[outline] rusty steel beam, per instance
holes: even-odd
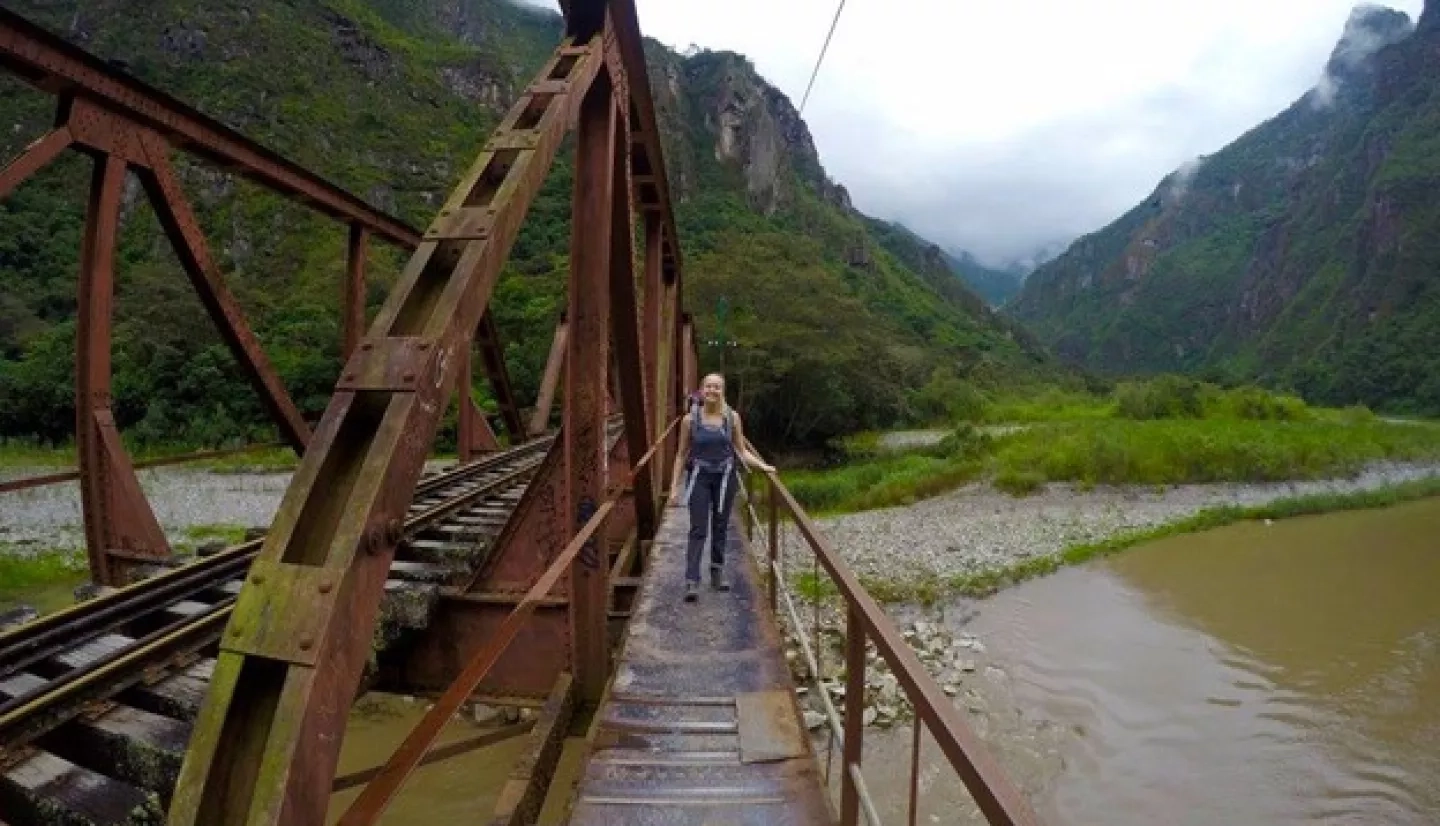
[[[567,311],[568,331],[564,364],[565,398],[562,429],[565,448],[565,496],[561,519],[575,530],[586,523],[604,494],[607,480],[605,467],[608,366],[610,362],[610,295],[609,290],[614,177],[613,160],[617,136],[616,117],[609,76],[602,70],[582,101],[578,118]],[[580,564],[570,571],[572,668],[582,706],[598,703],[608,674],[609,650],[606,641],[606,581],[601,556],[606,541],[603,533],[581,556]]]
[[[499,332],[491,312],[487,310],[483,316],[475,334],[475,341],[481,355],[482,367],[490,385],[512,444],[522,444],[528,437],[518,403],[509,379]]]
[[[123,159],[112,155],[96,160],[87,210],[78,293],[76,389],[76,437],[88,558],[93,582],[106,585],[125,585],[127,561],[114,558],[113,551],[129,557],[163,559],[171,556],[167,540],[145,498],[122,446],[111,411],[111,326],[113,311],[115,245],[127,165]]]
[[[691,392],[698,388],[699,379],[698,372],[699,368],[694,325],[692,317],[687,313],[684,317],[682,324],[682,333],[680,359],[681,368],[682,396]]]
[[[457,393],[458,413],[457,451],[461,462],[469,463],[476,454],[497,451],[500,446],[488,420],[475,404],[472,397],[473,370],[472,365],[472,347],[463,347],[461,351],[461,362],[459,368],[460,379]]]
[[[657,437],[663,424],[670,416],[668,373],[673,339],[666,325],[670,318],[673,289],[662,280],[662,255],[663,225],[656,214],[644,213],[643,304],[644,379],[647,384],[647,406],[653,438]],[[667,455],[664,462],[659,463],[653,468],[652,479],[653,491],[662,491],[668,483],[667,475],[672,466]]]
[[[44,91],[60,90],[89,99],[107,110],[156,131],[174,145],[277,192],[299,200],[338,220],[362,224],[379,236],[410,249],[419,243],[419,233],[399,220],[378,211],[359,198],[156,89],[116,70],[113,66],[6,9],[0,7],[0,64]]]
[[[565,737],[575,711],[575,690],[573,676],[562,672],[542,708],[536,725],[530,733],[525,751],[516,762],[505,785],[501,789],[489,822],[490,826],[528,826],[537,822],[562,752]]]
[[[358,223],[351,223],[349,227],[346,276],[343,292],[342,347],[342,360],[348,360],[358,345],[365,329],[366,263],[369,229]]]
[[[238,303],[225,284],[209,253],[204,236],[169,161],[170,147],[158,138],[147,134],[142,140],[150,168],[139,173],[156,215],[201,301],[231,352],[274,420],[282,438],[298,453],[303,453],[311,437],[310,429],[251,330]]]
[[[293,825],[324,822],[346,717],[370,649],[370,635],[407,506],[457,378],[460,348],[468,347],[489,300],[502,265],[581,100],[602,65],[598,41],[563,43],[509,112],[426,233],[433,239],[419,246],[344,372],[241,592],[217,658],[211,690],[196,722],[170,810],[170,826]]]
[[[634,0],[613,0],[610,4],[610,18],[619,52],[627,76],[636,80],[629,85],[630,106],[636,129],[631,138],[631,145],[644,151],[635,172],[653,176],[649,182],[639,187],[637,193],[645,210],[657,212],[661,217],[664,229],[663,254],[668,276],[673,277],[679,274],[682,259],[675,222],[658,121],[646,69],[644,47]]]
[[[560,380],[567,347],[568,324],[563,313],[555,330],[535,406],[529,426],[529,433],[533,436],[544,433],[548,429],[550,415],[556,391]]]
[[[610,335],[614,345],[611,361],[613,366],[617,391],[614,395],[623,413],[625,433],[631,456],[642,455],[653,436],[649,427],[647,396],[645,384],[644,350],[638,326],[630,187],[629,153],[626,146],[626,126],[629,95],[619,97],[623,104],[616,113],[617,135],[612,154],[612,184],[609,283]],[[658,522],[654,494],[654,467],[651,472],[638,477],[634,484],[633,502],[640,539],[652,539]]]
[[[62,125],[33,142],[16,158],[0,170],[0,199],[4,198],[19,184],[52,161],[73,144],[73,138],[68,127]]]

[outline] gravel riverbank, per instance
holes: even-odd
[[[1152,486],[1100,487],[1085,491],[1068,484],[1051,484],[1028,497],[1016,498],[980,482],[908,507],[884,509],[816,520],[827,539],[858,574],[900,584],[913,583],[1009,566],[1035,557],[1058,553],[1071,545],[1104,540],[1125,533],[1181,520],[1208,508],[1225,505],[1254,506],[1292,497],[1369,490],[1440,475],[1440,463],[1375,465],[1354,478],[1265,484],[1227,484],[1187,485],[1159,489]],[[800,570],[809,568],[809,553],[787,554],[787,561],[805,561]],[[787,548],[800,548],[798,535],[787,536]]]
[[[185,530],[200,525],[232,525],[244,527],[269,527],[291,477],[291,472],[257,473],[219,473],[187,468],[164,467],[137,471],[137,476],[157,519],[173,543],[185,538]],[[0,543],[12,548],[40,550],[84,548],[84,530],[78,482],[70,482],[0,495]],[[6,469],[0,478],[18,478],[38,474],[34,469]]]

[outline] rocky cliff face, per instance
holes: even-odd
[[[1359,402],[1406,410],[1440,411],[1440,384],[1430,378],[1440,367],[1440,341],[1429,330],[1440,329],[1440,297],[1434,276],[1440,264],[1440,194],[1440,146],[1433,141],[1440,118],[1440,34],[1431,2],[1417,27],[1402,13],[1370,5],[1355,9],[1316,87],[1291,107],[1212,156],[1199,159],[1164,179],[1151,196],[1109,226],[1076,242],[1066,253],[1030,276],[1012,311],[1069,360],[1109,372],[1183,370],[1236,380],[1256,379],[1290,387],[1329,403]]]
[[[712,164],[736,170],[750,202],[768,216],[794,202],[795,186],[805,186],[836,207],[852,211],[845,188],[829,180],[821,166],[812,135],[788,97],[762,78],[748,59],[735,53],[707,51],[685,57],[653,44],[648,54],[657,106],[666,120],[671,140],[667,146],[667,159],[690,173],[678,175],[680,198],[697,191],[696,168]]]

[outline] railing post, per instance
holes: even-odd
[[[846,638],[846,681],[844,735],[841,780],[841,826],[855,826],[858,821],[860,800],[858,790],[851,771],[851,766],[860,767],[862,750],[865,679],[865,633],[861,617],[855,606],[849,605]]]
[[[349,225],[349,238],[347,256],[347,273],[343,292],[342,345],[341,362],[347,362],[357,347],[365,331],[366,259],[369,230],[357,221]]]
[[[768,558],[769,562],[768,579],[769,604],[772,612],[776,612],[778,608],[778,577],[777,573],[779,565],[778,518],[778,498],[774,480],[767,476],[768,486],[767,492],[769,529],[768,534]]]

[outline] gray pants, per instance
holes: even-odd
[[[708,531],[711,541],[711,566],[723,566],[730,516],[738,485],[733,477],[724,485],[726,473],[718,471],[697,471],[692,484],[688,501],[690,524],[688,535],[686,577],[687,581],[700,582],[700,563]]]

